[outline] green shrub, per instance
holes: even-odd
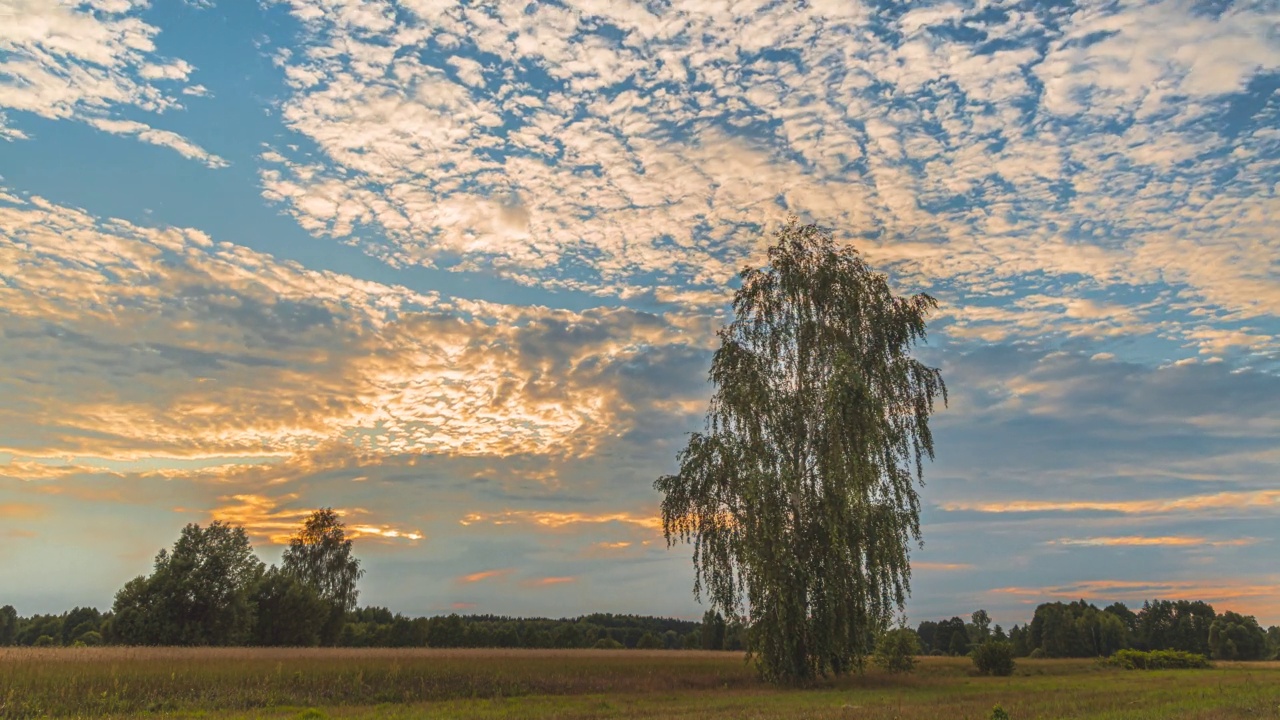
[[[35,647],[48,647],[56,644],[53,637],[47,635],[40,635],[36,640],[34,644]]]
[[[596,649],[603,649],[610,650],[623,649],[625,646],[621,643],[609,637],[602,637],[592,646]]]
[[[84,633],[77,638],[76,642],[84,646],[97,646],[103,644],[103,636],[97,631],[90,630]]]
[[[886,671],[892,673],[907,673],[913,671],[915,666],[915,656],[921,652],[917,632],[909,628],[900,628],[884,633],[879,640],[875,649],[874,658],[875,664]]]
[[[988,720],[1010,720],[1009,714],[998,704],[993,707]]]
[[[1012,674],[1015,666],[1012,645],[1007,641],[990,640],[975,647],[972,653],[973,661],[979,673],[985,675],[1008,676]]]
[[[1028,656],[1031,659],[1042,659],[1047,656],[1043,648],[1036,648],[1030,652]]]
[[[1212,667],[1205,655],[1178,650],[1168,650],[1142,651],[1130,649],[1124,649],[1116,652],[1108,661],[1109,664],[1126,669],[1135,670],[1176,669],[1199,669]]]

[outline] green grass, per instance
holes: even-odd
[[[989,719],[992,707],[999,703],[1013,720],[1036,718],[1085,718],[1104,720],[1266,718],[1280,720],[1280,663],[1221,663],[1210,669],[1134,673],[1084,660],[1020,660],[1012,678],[976,677],[968,659],[922,658],[916,674],[893,676],[874,671],[797,690],[762,686],[740,655],[727,653],[644,651],[142,649],[86,648],[0,650],[0,718],[57,717],[150,717],[294,719],[349,718],[848,718],[915,720]]]

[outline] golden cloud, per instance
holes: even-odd
[[[283,504],[292,503],[300,497],[296,494],[289,494],[273,498],[254,494],[240,494],[219,498],[227,504],[210,511],[210,519],[242,526],[253,537],[265,539],[274,544],[287,545],[292,537],[315,509],[305,508],[281,508]],[[346,536],[351,539],[368,538],[417,541],[425,537],[420,531],[403,529],[388,525],[347,520]],[[344,518],[367,515],[369,511],[358,508],[350,509],[334,508],[335,513]]]
[[[330,272],[318,272],[182,228],[154,229],[115,220],[103,222],[77,209],[6,195],[0,198],[0,268],[22,268],[22,272],[0,271],[0,305],[13,310],[0,322],[22,341],[6,347],[6,363],[56,356],[87,367],[75,384],[43,375],[38,364],[31,371],[40,382],[36,415],[58,418],[57,427],[27,423],[0,407],[0,423],[15,428],[22,443],[10,442],[16,457],[96,457],[116,460],[226,458],[286,458],[339,442],[358,452],[386,455],[427,452],[458,456],[538,454],[578,458],[629,427],[635,404],[622,394],[610,368],[642,359],[657,346],[702,344],[707,338],[688,332],[689,317],[664,318],[618,307],[572,311],[439,298]],[[107,382],[100,368],[118,363],[137,380],[126,384]],[[677,398],[653,398],[658,411],[674,412],[697,404]],[[27,464],[10,468],[27,475],[57,472]],[[68,332],[40,332],[51,324]]]
[[[508,525],[513,524],[525,524],[554,529],[583,524],[624,523],[652,530],[659,530],[663,527],[661,517],[655,516],[639,515],[623,512],[593,514],[578,512],[526,511],[505,511],[497,513],[472,513],[465,516],[458,522],[465,526],[476,524]]]
[[[1063,512],[1095,511],[1128,514],[1160,514],[1206,510],[1237,510],[1280,507],[1280,490],[1260,490],[1256,491],[1231,491],[1169,499],[1117,501],[1079,501],[1033,500],[982,502],[954,501],[941,504],[941,509],[949,511],[974,511],[990,513]]]
[[[0,518],[15,520],[37,519],[47,515],[47,507],[40,505],[21,503],[0,503]]]

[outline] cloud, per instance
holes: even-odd
[[[521,582],[521,587],[532,588],[541,588],[576,583],[579,578],[572,576],[556,576],[552,577],[543,577],[526,580]]]
[[[174,86],[185,83],[195,68],[181,59],[169,60],[155,55],[155,38],[160,29],[138,18],[134,4],[39,0],[0,0],[0,17],[6,18],[0,29],[0,108],[50,119],[80,121],[108,133],[133,136],[142,141],[171,149],[213,168],[225,167],[228,162],[179,134],[118,115],[140,111],[156,114],[183,108],[174,95]],[[26,133],[7,124],[13,121],[0,112],[0,137],[12,140],[30,139]],[[194,87],[180,89],[185,94],[200,94]]]
[[[476,572],[462,576],[456,579],[456,582],[468,584],[489,580],[505,578],[513,572],[513,569],[505,568],[506,569],[489,570]]]
[[[276,545],[287,545],[308,517],[314,512],[315,508],[297,508],[299,496],[293,493],[277,497],[245,494],[222,497],[224,504],[210,511],[210,520],[230,523],[244,527],[251,537],[265,539]],[[388,540],[400,540],[417,541],[424,537],[420,531],[403,529],[383,524],[371,523],[364,519],[369,513],[361,508],[333,508],[347,526],[345,532],[348,539],[374,538]]]
[[[24,503],[4,503],[0,505],[0,518],[12,520],[24,520],[37,519],[42,517],[46,514],[47,510],[44,506]]]
[[[263,192],[313,234],[355,243],[393,266],[422,265],[502,275],[517,282],[628,298],[652,291],[688,307],[724,307],[722,288],[744,263],[758,261],[769,229],[795,208],[831,225],[907,286],[932,289],[948,307],[948,335],[988,341],[1065,337],[1119,342],[1134,335],[1164,335],[1203,352],[1273,352],[1277,333],[1267,326],[1243,336],[1210,335],[1185,312],[1192,306],[1226,317],[1272,319],[1280,312],[1273,223],[1279,135],[1266,131],[1273,107],[1224,125],[1224,114],[1245,100],[1253,80],[1280,70],[1280,52],[1261,7],[1240,5],[1209,15],[1172,0],[1116,6],[1028,7],[1015,12],[951,5],[888,14],[857,3],[734,7],[730,21],[698,2],[674,2],[660,9],[578,2],[525,9],[460,2],[397,13],[388,2],[291,0],[287,8],[303,23],[302,48],[282,61],[292,92],[283,105],[284,122],[319,152],[276,147],[263,156]]]
[[[640,515],[627,512],[598,513],[518,510],[493,513],[469,513],[458,522],[463,525],[489,524],[496,525],[525,524],[550,529],[556,529],[586,524],[621,523],[651,530],[660,530],[662,526],[661,517]]]
[[[0,257],[10,272],[0,272],[0,300],[13,310],[2,323],[11,340],[1,352],[8,368],[28,368],[0,388],[0,415],[57,417],[57,423],[14,423],[7,450],[19,456],[176,457],[286,457],[337,442],[372,453],[434,452],[454,455],[585,454],[605,439],[632,430],[631,413],[651,407],[664,415],[688,412],[680,397],[635,380],[674,363],[702,362],[705,339],[686,330],[687,319],[662,317],[619,307],[574,311],[442,298],[329,272],[317,272],[182,228],[147,228],[116,220],[104,221],[42,199],[0,201]],[[688,384],[688,398],[706,393],[702,384]],[[67,384],[68,372],[84,382]]]
[[[1237,547],[1255,544],[1259,540],[1252,538],[1245,538],[1225,540],[1210,540],[1203,537],[1185,536],[1118,536],[1112,537],[1065,538],[1046,541],[1050,545],[1100,547],[1130,546],[1143,547],[1149,546],[1170,547],[1196,547],[1201,546],[1224,547]]]
[[[966,563],[917,562],[912,562],[910,567],[914,570],[941,571],[951,571],[972,570],[974,565]]]
[[[1089,511],[1128,514],[1158,514],[1181,513],[1220,510],[1235,510],[1264,509],[1280,507],[1280,491],[1230,491],[1178,498],[1122,501],[1099,501],[1087,500],[1067,501],[1045,500],[1023,500],[991,502],[949,502],[942,505],[942,509],[950,511],[967,510],[990,513],[1065,512]]]

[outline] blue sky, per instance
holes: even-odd
[[[708,366],[740,266],[760,261],[771,232],[791,212],[832,227],[905,292],[929,291],[942,303],[921,356],[944,370],[952,401],[934,420],[938,454],[922,488],[925,548],[914,552],[912,622],[987,608],[998,622],[1024,621],[1038,601],[1195,597],[1279,623],[1280,423],[1280,18],[1276,3],[860,3],[847,0],[475,3],[446,0],[0,0],[0,597],[25,613],[102,606],[189,522],[229,519],[248,526],[265,560],[310,508],[342,510],[368,569],[361,600],[414,614],[460,611],[556,616],[601,611],[697,616],[688,547],[664,547],[653,486],[706,411]]]

